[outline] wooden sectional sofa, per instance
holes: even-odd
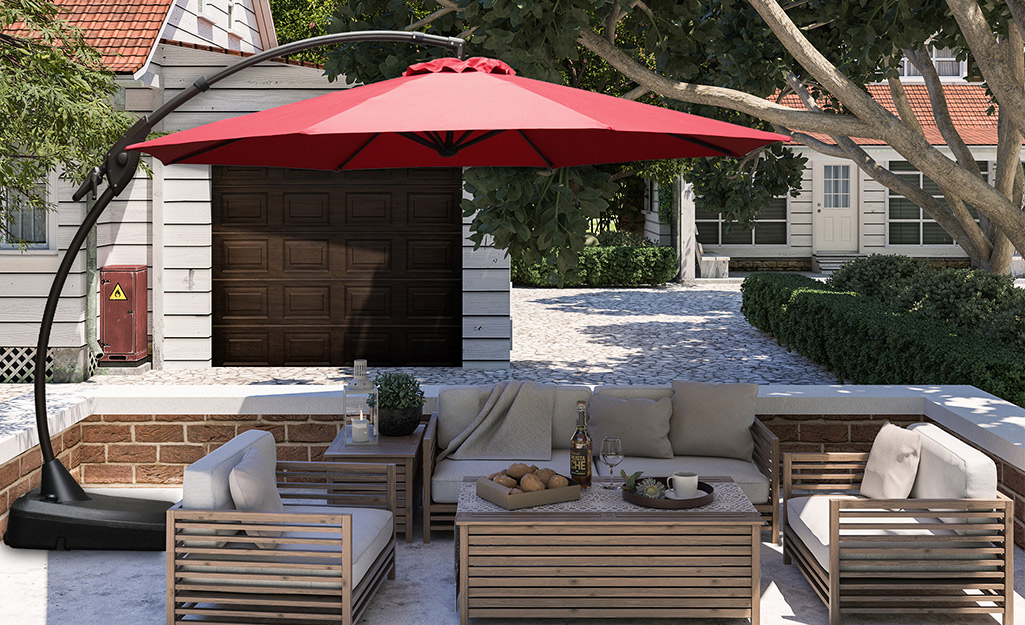
[[[438,452],[447,446],[469,418],[475,402],[467,400],[467,394],[485,396],[491,386],[446,387],[439,392],[438,412],[433,414],[427,426],[423,443],[423,511],[424,541],[429,543],[431,531],[452,531],[454,523],[460,485],[464,476],[488,475],[509,466],[510,460],[455,460],[447,458],[437,462]],[[744,433],[754,445],[750,460],[692,455],[677,455],[671,458],[653,458],[627,457],[618,468],[628,472],[643,471],[648,475],[665,476],[681,469],[693,470],[702,475],[732,477],[760,512],[774,541],[779,534],[778,514],[780,453],[778,438],[753,415],[751,427]],[[671,386],[609,385],[596,387],[593,391],[588,386],[558,385],[552,419],[552,459],[535,463],[569,472],[569,441],[575,430],[576,401],[589,402],[593,394],[604,394],[623,399],[641,398],[656,400],[674,397]],[[600,447],[601,440],[593,442],[595,455]],[[604,471],[605,466],[597,465],[595,470]]]

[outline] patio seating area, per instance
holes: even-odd
[[[264,379],[264,384],[235,385],[89,384],[52,387],[48,397],[55,450],[89,489],[116,483],[105,491],[177,502],[182,496],[181,471],[237,435],[256,428],[272,433],[283,468],[321,459],[339,430],[337,420],[340,391],[336,384],[288,384],[286,380]],[[883,420],[902,426],[926,422],[941,426],[996,461],[999,490],[1019,503],[1025,462],[1025,411],[970,387],[880,387],[813,384],[785,385],[762,379],[754,408],[759,426],[779,439],[780,462],[787,453],[842,451],[862,462],[870,445]],[[165,553],[156,552],[21,551],[0,544],[0,589],[20,600],[4,605],[3,614],[27,625],[106,625],[114,614],[126,623],[164,623],[167,598]],[[358,623],[370,624],[416,623],[459,624],[455,536],[448,530],[432,532],[430,543],[423,542],[423,517],[418,513],[407,517],[409,525],[394,540],[395,579],[388,579],[387,556],[374,575],[379,584]],[[766,526],[746,556],[759,572],[747,597],[756,597],[761,623],[818,625],[829,622],[829,611],[796,564],[785,565],[783,547],[776,544]],[[735,318],[717,291],[704,302],[706,319],[677,322],[696,337],[688,348],[710,353],[711,359],[684,359],[678,351],[664,358],[692,367],[716,368],[729,378],[762,361],[779,367],[779,377],[806,365],[757,334],[733,352],[699,341],[720,334]],[[537,302],[592,321],[591,333],[601,320],[620,325],[626,312],[613,310],[624,291],[571,294],[532,293]],[[32,471],[31,396],[2,403],[0,453]],[[993,614],[845,615],[842,623],[893,625],[1000,622]],[[1013,548],[1014,590],[1010,599],[1019,620],[1025,609],[1025,552]],[[603,383],[668,384],[664,377],[624,380],[622,362],[605,361],[609,375],[594,374]],[[503,616],[471,622],[553,624],[586,622],[534,615],[529,621]],[[534,375],[541,380],[561,382],[574,365],[564,361]],[[510,372],[468,372],[460,382],[494,382],[509,377]],[[650,372],[659,351],[637,344],[639,369]],[[427,412],[438,411],[442,385],[427,385]],[[605,622],[629,624],[655,623],[623,612]],[[749,619],[705,616],[690,622],[741,623]],[[629,594],[630,606],[644,605],[646,588],[635,588]],[[541,349],[546,339],[539,331],[537,343],[521,342],[518,349]],[[16,486],[0,492],[9,501],[20,494]],[[544,587],[529,587],[528,596],[544,596]],[[11,467],[11,460],[0,460],[0,477]],[[661,375],[687,377],[688,373],[668,370]],[[738,547],[729,547],[731,561],[739,559]],[[396,490],[392,484],[403,477],[389,476],[389,492]],[[1021,521],[1013,532],[1021,545]],[[691,530],[677,528],[677,541]],[[397,501],[379,502],[394,511]],[[683,551],[665,558],[688,558]],[[31,474],[17,484],[31,485]],[[729,592],[742,597],[740,586]],[[516,537],[504,549],[515,549]]]

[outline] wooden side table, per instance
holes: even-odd
[[[396,437],[381,436],[377,445],[356,445],[344,446],[344,429],[338,434],[324,454],[326,460],[332,461],[371,462],[391,463],[397,465],[396,488],[397,509],[395,517],[397,533],[405,532],[406,543],[412,542],[413,530],[413,521],[420,494],[419,472],[421,463],[422,443],[425,425],[421,424],[411,435]]]

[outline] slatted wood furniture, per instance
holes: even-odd
[[[627,458],[622,465],[654,475],[671,473],[684,467],[706,475],[730,475],[744,490],[762,516],[773,541],[779,540],[779,438],[761,422],[756,419],[749,429],[754,448],[750,462],[735,459],[692,456],[677,456],[671,459],[645,458]],[[430,418],[423,435],[423,542],[429,542],[431,531],[451,531],[455,516],[458,485],[464,475],[488,475],[509,465],[507,461],[444,460],[446,467],[437,462],[438,453],[462,427],[445,427],[446,422],[468,423],[464,415],[453,415],[446,412],[448,393],[465,392],[469,387],[450,387],[439,392],[439,411]],[[576,427],[576,401],[589,401],[591,389],[585,386],[558,385],[555,410],[552,414],[552,443],[551,460],[535,463],[569,471],[569,441]],[[672,388],[668,386],[613,385],[595,387],[593,393],[605,393],[625,399],[642,398],[657,400],[672,397]],[[453,468],[452,462],[460,463],[465,468]]]
[[[324,454],[325,459],[333,461],[371,463],[387,463],[396,465],[396,501],[395,516],[397,533],[404,533],[406,543],[412,542],[414,518],[422,491],[420,478],[422,445],[425,425],[420,425],[413,433],[406,436],[390,437],[381,436],[377,445],[351,445],[346,447],[344,443],[344,432],[340,432]]]
[[[461,625],[476,617],[556,618],[750,618],[753,624],[758,624],[760,591],[759,560],[761,518],[738,487],[728,478],[701,477],[715,486],[718,499],[708,506],[680,512],[637,507],[623,501],[619,491],[602,489],[597,484],[582,492],[581,500],[509,512],[476,497],[474,484],[469,478],[462,488],[455,520],[457,599]]]
[[[278,462],[276,483],[285,505],[285,512],[250,512],[228,509],[186,509],[181,501],[167,512],[167,567],[166,624],[196,622],[231,624],[269,623],[295,625],[330,622],[350,625],[358,621],[385,578],[395,579],[395,539],[393,519],[396,467],[389,464],[354,464],[319,462]],[[219,477],[214,475],[213,490],[219,490]],[[185,486],[186,499],[190,485],[187,478]],[[238,456],[238,444],[231,451]],[[213,453],[233,445],[229,443]]]
[[[1004,625],[1013,624],[1013,502],[999,492],[992,499],[856,499],[869,453],[789,453],[784,455],[784,563],[795,562],[817,595],[828,606],[830,625],[837,625],[846,614],[963,613],[988,613],[1001,615]],[[827,544],[807,538],[807,529],[799,530],[816,524],[828,535]],[[819,494],[802,498],[807,493]]]
[[[751,428],[751,434],[754,441],[753,463],[756,469],[767,481],[768,499],[754,505],[762,517],[765,527],[774,542],[779,540],[779,515],[780,483],[778,475],[780,464],[779,440],[766,426],[756,419]],[[429,543],[431,531],[452,531],[457,507],[455,501],[439,501],[433,492],[432,483],[436,468],[436,458],[439,451],[438,437],[439,415],[434,413],[424,431],[422,456],[423,530],[425,543]],[[624,465],[651,474],[670,473],[680,468],[670,468],[669,460],[638,459],[630,458]],[[564,465],[568,471],[568,450],[554,450],[551,461],[537,461],[538,464],[557,468]],[[493,468],[475,466],[467,469],[469,475],[480,473],[489,474],[508,466],[509,461],[496,461]],[[697,459],[707,461],[714,467],[714,459]],[[695,466],[695,471],[702,472],[701,467]],[[681,462],[689,462],[689,458]]]

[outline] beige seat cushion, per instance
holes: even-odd
[[[669,424],[672,413],[672,405],[669,398],[664,398],[657,401],[645,398],[629,399],[621,399],[607,395],[592,395],[589,410],[589,420],[587,424],[594,450],[600,453],[603,437],[614,436],[621,438],[623,454],[629,457],[660,458],[673,458],[673,449],[668,440]]]
[[[903,499],[908,497],[918,471],[921,443],[919,434],[915,431],[902,429],[887,422],[882,427],[873,441],[860,490],[860,495],[874,499]]]
[[[825,570],[829,572],[829,499],[865,499],[848,495],[816,495],[809,497],[800,497],[787,500],[787,524]],[[850,555],[841,564],[842,570],[905,571],[922,571],[926,570],[957,572],[980,570],[985,568],[970,563],[960,564],[945,564],[930,569],[922,564],[904,563],[910,556],[898,553],[886,555],[874,554],[859,554],[853,549],[859,546],[866,547],[870,544],[844,539],[845,555]],[[887,523],[907,524],[907,529],[893,530],[868,529],[845,532],[845,536],[905,536],[909,537],[934,536],[937,541],[911,542],[887,542],[884,546],[895,550],[905,548],[928,549],[949,549],[952,543],[943,539],[957,534],[950,530],[932,530],[915,527],[923,523],[936,523],[936,518],[910,518],[886,516],[886,511],[880,511],[880,517],[885,518]],[[916,561],[927,559],[950,560],[968,560],[981,557],[970,552],[970,547],[989,547],[988,543],[956,543],[967,548],[957,555],[920,553],[914,555]],[[859,566],[852,560],[892,560],[893,564],[865,566]],[[845,523],[873,523],[879,520],[871,517],[845,518]],[[873,543],[872,547],[881,547],[881,543]]]
[[[752,462],[726,458],[694,457],[677,457],[666,459],[628,457],[616,469],[617,474],[620,469],[625,469],[629,474],[639,470],[653,476],[666,476],[676,471],[691,470],[706,476],[731,476],[751,502],[755,504],[768,502],[770,487],[769,478],[762,474]],[[463,476],[486,476],[508,467],[510,462],[492,460],[474,461],[445,459],[438,463],[431,481],[432,501],[438,503],[457,503]],[[551,461],[535,462],[542,467],[547,466],[565,475],[569,467],[569,450],[553,450]],[[607,468],[601,464],[594,473],[599,476],[607,476]]]
[[[750,430],[755,418],[755,405],[758,389],[757,384],[720,384],[674,380],[672,384],[673,394],[673,412],[670,424],[669,439],[675,455],[686,455],[734,458],[742,460],[751,460],[754,444]]]
[[[353,539],[352,585],[358,585],[374,562],[394,536],[393,515],[389,510],[324,506],[286,506],[284,512],[306,514],[351,514]],[[295,568],[296,564],[325,563],[324,559],[299,556],[273,555],[246,556],[247,560],[254,562],[273,562],[281,566],[265,567],[239,565],[191,566],[185,565],[183,572],[197,572],[228,573],[243,575],[292,575],[296,578],[290,581],[270,580],[266,581],[240,580],[236,582],[229,579],[211,581],[183,576],[184,583],[195,583],[235,585],[261,585],[282,587],[334,589],[343,586],[337,572],[323,572],[322,578],[310,576],[308,572],[300,573],[301,569]],[[296,531],[282,533],[278,550],[295,551],[340,552],[336,546],[329,545],[290,544],[286,541],[307,538],[339,538],[340,534]],[[230,549],[226,549],[214,556],[204,555],[193,557],[207,560],[239,560],[230,553]],[[253,549],[253,545],[249,543],[238,543],[238,549]],[[330,563],[337,564],[340,560],[332,559]]]

